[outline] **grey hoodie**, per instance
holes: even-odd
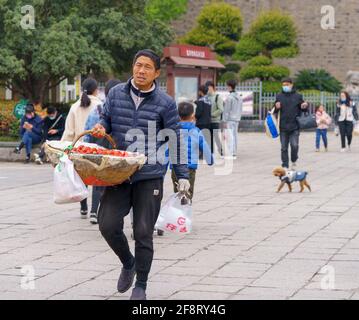
[[[243,105],[243,101],[242,99],[237,92],[231,92],[225,103],[224,107],[223,118],[224,121],[239,121],[241,120]]]

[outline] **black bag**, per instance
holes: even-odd
[[[308,112],[302,112],[300,116],[297,117],[297,119],[300,129],[304,130],[307,129],[312,129],[317,128],[316,116],[315,115]]]

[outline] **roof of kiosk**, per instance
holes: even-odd
[[[216,54],[207,47],[192,46],[186,45],[173,45],[175,46],[165,47],[164,52],[163,60],[171,60],[174,64],[179,65],[185,65],[202,67],[217,68],[225,68],[225,66],[219,62],[216,58]]]

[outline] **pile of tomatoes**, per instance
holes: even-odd
[[[90,147],[83,145],[81,145],[81,146],[73,148],[72,151],[74,153],[85,154],[90,155],[88,154],[97,155],[104,155],[122,157],[128,157],[129,155],[126,151],[116,150],[112,150],[100,148]]]

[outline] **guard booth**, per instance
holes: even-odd
[[[165,68],[167,87],[167,91],[177,102],[183,100],[190,100],[195,101],[198,97],[198,91],[199,85],[205,84],[208,81],[213,81],[215,84],[217,80],[217,69],[222,69],[226,67],[216,59],[216,54],[206,47],[193,46],[187,45],[173,45],[164,49],[162,63]]]

